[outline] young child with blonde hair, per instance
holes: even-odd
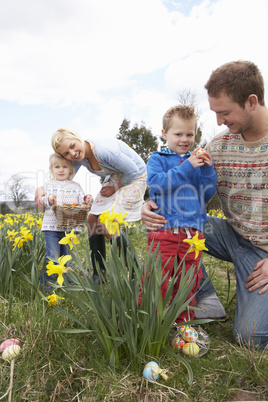
[[[72,162],[55,153],[50,155],[49,162],[50,180],[45,183],[44,186],[45,195],[43,197],[43,201],[45,205],[45,210],[41,229],[44,233],[46,248],[46,262],[48,265],[49,258],[55,258],[55,253],[57,253],[58,258],[63,255],[69,255],[69,245],[59,244],[59,242],[65,235],[65,230],[59,226],[53,208],[53,203],[56,201],[58,205],[67,204],[88,204],[93,201],[90,195],[85,196],[80,184],[72,180],[75,173],[75,169]],[[54,280],[53,276],[47,276],[47,269],[39,275],[39,282],[45,284],[45,290],[49,290],[52,288],[45,283]],[[73,229],[77,233],[81,233],[81,227],[77,227],[75,228],[69,228],[68,231]]]
[[[149,232],[148,239],[148,251],[153,241],[153,252],[158,244],[161,257],[163,277],[168,274],[161,287],[162,296],[164,299],[167,289],[170,276],[174,274],[174,262],[176,255],[178,265],[185,255],[185,270],[188,271],[193,264],[195,268],[196,279],[188,298],[192,297],[196,293],[202,277],[202,271],[199,264],[202,253],[195,260],[195,252],[186,253],[189,249],[189,244],[182,241],[195,236],[197,231],[199,239],[204,239],[202,232],[206,217],[206,210],[205,203],[211,199],[216,190],[216,174],[213,168],[213,161],[208,151],[204,151],[197,148],[190,152],[194,145],[198,118],[193,107],[185,105],[178,105],[169,109],[163,116],[162,136],[167,142],[167,147],[158,152],[152,154],[147,163],[147,182],[150,198],[159,206],[154,212],[165,217],[166,221],[164,228]],[[172,299],[178,291],[180,281],[179,278],[182,267],[177,271],[178,279],[174,285]],[[184,310],[177,319],[178,323],[188,319],[188,314]],[[191,307],[196,304],[194,296],[190,303]],[[190,310],[190,319],[194,319],[194,311]]]

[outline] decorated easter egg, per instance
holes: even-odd
[[[2,354],[2,356],[3,360],[8,361],[9,361],[15,358],[20,352],[20,346],[16,344],[13,344],[5,348]]]
[[[188,342],[196,342],[198,338],[198,334],[196,330],[192,328],[189,328],[187,331],[186,329],[182,336],[185,341]]]
[[[196,153],[197,155],[202,153],[206,151],[205,150],[201,148],[199,148]],[[203,159],[206,155],[207,154],[203,154],[199,157]]]
[[[186,342],[182,349],[182,352],[186,355],[188,355],[192,357],[196,357],[198,355],[199,351],[199,346],[194,342],[188,342],[187,344]]]
[[[159,375],[159,367],[157,363],[153,361],[147,363],[144,368],[143,373],[144,378],[148,380],[155,381],[158,379]]]
[[[190,327],[185,325],[182,325],[179,330],[182,335],[186,330],[190,329]]]
[[[181,335],[179,335],[175,337],[173,341],[173,347],[177,350],[181,350],[185,343],[185,342],[181,337]]]
[[[10,346],[14,344],[18,345],[20,344],[20,340],[13,338],[9,339],[8,339],[1,343],[0,348],[0,353],[2,353],[5,349],[6,348],[9,346]]]

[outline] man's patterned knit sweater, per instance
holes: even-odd
[[[240,134],[231,134],[228,130],[216,136],[208,145],[207,148],[211,154],[217,175],[217,190],[221,203],[223,212],[235,231],[258,247],[268,252],[268,135],[256,142],[246,142]]]

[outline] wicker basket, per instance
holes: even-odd
[[[81,205],[69,204],[57,205],[55,202],[53,205],[53,209],[56,216],[57,222],[59,227],[63,229],[71,229],[76,227],[80,227],[84,226],[88,213],[91,208],[91,202],[87,205]]]

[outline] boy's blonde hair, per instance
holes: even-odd
[[[162,128],[166,133],[169,129],[171,125],[172,119],[175,115],[183,119],[188,120],[194,119],[196,120],[196,124],[195,131],[197,130],[197,126],[198,114],[196,114],[195,109],[193,106],[183,105],[177,105],[168,109],[163,116],[162,123]]]
[[[68,179],[70,180],[73,178],[75,174],[75,170],[73,162],[64,158],[64,157],[56,153],[52,153],[49,158],[49,162],[50,178],[53,179],[54,177],[53,172],[53,168],[56,163],[60,161],[65,163],[70,166],[70,174]]]
[[[68,129],[64,128],[60,128],[53,134],[51,140],[51,144],[53,149],[56,154],[60,155],[57,150],[59,146],[60,146],[63,139],[67,138],[73,140],[77,140],[81,142],[83,145],[84,141],[75,131]]]

